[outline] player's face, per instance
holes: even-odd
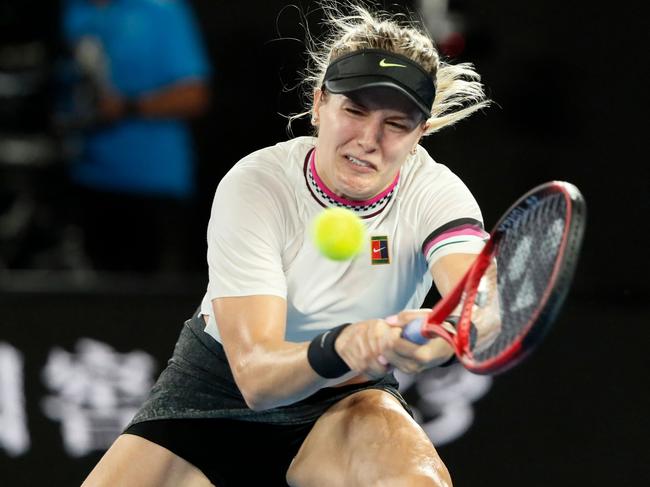
[[[425,126],[420,113],[412,102],[395,90],[388,88],[370,88],[346,95],[316,92],[315,97],[314,113],[318,121],[318,135],[316,147],[316,160],[317,172],[331,191],[347,199],[366,200],[375,196],[391,184],[400,168],[418,142],[424,131]]]

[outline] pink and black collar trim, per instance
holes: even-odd
[[[313,149],[306,155],[304,167],[304,173],[307,186],[315,200],[323,207],[343,207],[353,211],[362,218],[369,218],[375,216],[386,208],[396,193],[399,186],[399,173],[389,187],[376,196],[369,200],[361,201],[350,200],[337,196],[326,186],[317,173],[315,163],[315,149]]]

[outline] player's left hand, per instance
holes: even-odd
[[[387,363],[406,374],[414,374],[426,369],[439,365],[449,360],[454,353],[453,348],[443,338],[433,338],[423,345],[418,345],[400,337],[403,327],[411,321],[417,318],[425,318],[431,310],[426,308],[416,310],[405,310],[384,320],[392,327],[390,333],[385,335],[386,339],[382,354]]]

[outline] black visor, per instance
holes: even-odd
[[[408,97],[424,114],[426,120],[430,117],[435,94],[435,82],[431,75],[415,62],[404,56],[379,49],[364,49],[336,58],[328,67],[324,79],[324,85],[327,90],[336,94],[343,94],[370,87],[387,87],[395,89]]]

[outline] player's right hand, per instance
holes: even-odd
[[[394,335],[395,331],[385,320],[375,319],[353,323],[342,330],[335,343],[335,349],[338,354],[353,371],[363,374],[372,379],[382,378],[393,368],[381,357],[387,342],[388,335]]]

